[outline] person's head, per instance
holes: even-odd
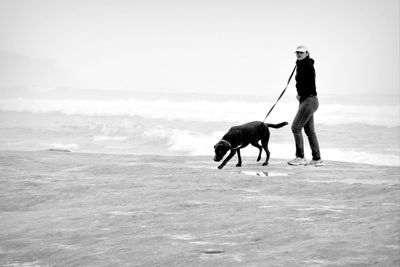
[[[303,46],[299,46],[297,47],[295,53],[296,51],[297,60],[302,60],[306,58],[308,55],[309,57],[309,52],[307,47]]]

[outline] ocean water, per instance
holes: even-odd
[[[212,162],[213,147],[230,127],[255,120],[263,120],[266,113],[275,101],[276,97],[237,96],[211,95],[142,94],[121,98],[40,98],[0,98],[0,150],[31,150],[66,149],[77,152],[128,154],[187,155],[209,155]],[[338,101],[331,97],[319,96],[320,107],[315,115],[316,129],[319,139],[323,159],[351,162],[395,166],[400,166],[400,127],[398,103],[387,104],[361,103]],[[294,142],[290,128],[298,104],[294,98],[285,96],[278,104],[266,121],[270,123],[289,122],[289,126],[278,129],[271,129],[270,147],[271,157],[289,159],[294,157]],[[258,150],[250,146],[242,151],[244,156],[256,157]],[[306,158],[311,158],[311,154],[305,134]]]

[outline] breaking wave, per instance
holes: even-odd
[[[212,148],[215,143],[223,136],[223,132],[214,132],[209,135],[200,135],[196,133],[185,131],[174,131],[172,135],[168,135],[168,145],[171,150],[191,155],[212,155],[213,151]],[[400,166],[400,156],[398,153],[392,154],[374,153],[362,151],[358,151],[355,149],[325,147],[320,150],[325,160],[339,161],[370,164],[390,166]],[[275,158],[288,159],[294,157],[294,144],[290,143],[281,143],[269,142],[269,149],[271,153],[271,158]],[[243,156],[254,157],[254,161],[258,154],[258,149],[250,145],[246,148],[240,151]],[[265,153],[263,151],[263,158],[265,157]],[[236,162],[234,158],[232,162]]]
[[[204,155],[212,157],[213,147],[222,137],[231,126],[254,120],[261,120],[269,106],[259,102],[223,100],[174,101],[168,100],[139,100],[135,99],[100,101],[72,100],[0,99],[0,150],[30,150],[54,148],[59,149],[66,149],[78,152],[103,153],[178,155]],[[365,106],[322,103],[316,114],[316,125],[323,159],[394,166],[400,166],[399,142],[400,132],[398,106]],[[293,138],[289,126],[279,129],[271,129],[271,140],[269,144],[272,158],[291,159],[294,155]],[[282,121],[292,121],[297,109],[297,103],[284,100],[275,109],[267,121],[275,124]],[[242,151],[243,156],[257,157],[258,150],[250,146]],[[306,148],[307,154],[311,150]]]

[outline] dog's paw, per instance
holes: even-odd
[[[261,165],[263,166],[267,166],[268,164],[268,162],[265,162]]]
[[[257,162],[259,162],[261,160],[261,156],[257,158]]]
[[[242,165],[240,164],[236,164],[236,167],[242,167]]]
[[[222,169],[224,166],[225,165],[222,165],[218,166],[218,169]]]

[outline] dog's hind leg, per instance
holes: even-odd
[[[240,149],[237,149],[238,160],[238,164],[237,162],[236,167],[241,167],[242,165],[242,161],[240,151]]]
[[[259,142],[253,142],[250,144],[259,149],[259,154],[257,158],[257,162],[261,160],[262,152],[262,148],[263,148],[262,146],[257,143]]]
[[[270,157],[270,153],[268,149],[269,148],[266,148],[266,152],[267,156],[266,160],[263,164],[263,166],[264,166],[268,165]]]
[[[270,157],[270,153],[268,148],[269,138],[269,134],[267,135],[263,138],[262,138],[261,142],[262,140],[262,146],[264,149],[266,153],[266,157],[267,155],[265,162],[263,163],[263,167],[264,166],[268,165]]]

